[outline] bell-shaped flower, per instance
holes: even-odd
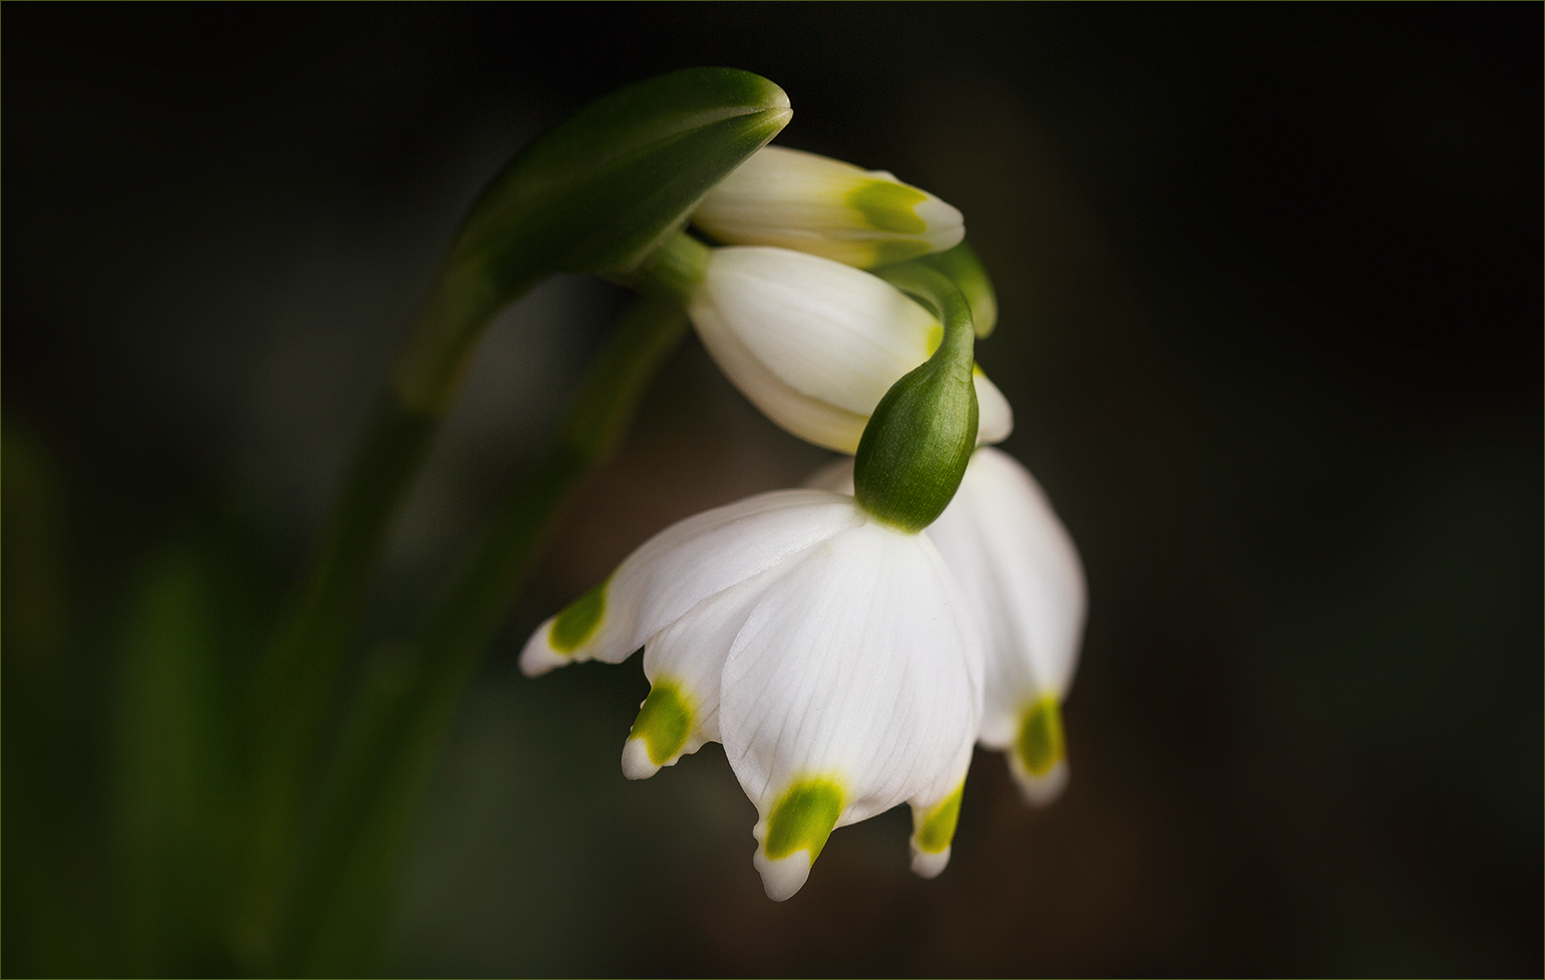
[[[869,171],[828,157],[769,145],[751,156],[705,196],[693,216],[694,224],[722,243],[738,245],[768,245],[792,249],[864,268],[908,259],[954,247],[965,237],[961,212],[931,194],[901,182],[886,171]]]
[[[1066,751],[1060,708],[1072,681],[1080,648],[1086,608],[1085,578],[1075,546],[1037,482],[1020,463],[994,447],[977,448],[953,500],[926,531],[954,574],[986,644],[986,682],[980,743],[1007,753],[1011,770],[1026,800],[1039,805],[1053,801],[1067,781]],[[852,460],[843,460],[819,472],[808,485],[845,493],[852,493]]]
[[[688,313],[706,349],[734,384],[769,418],[798,437],[841,453],[854,454],[870,414],[889,388],[907,372],[921,364],[938,347],[944,331],[936,318],[890,283],[861,270],[826,259],[781,248],[731,247],[710,250],[702,277],[689,294]],[[986,444],[1002,440],[1013,428],[1012,410],[1001,393],[978,368],[973,374],[979,408],[978,440]]]
[[[800,889],[833,828],[866,819],[905,801],[914,809],[913,869],[930,878],[947,863],[964,779],[978,731],[984,667],[981,641],[968,600],[927,535],[903,532],[872,517],[850,496],[805,488],[764,494],[681,521],[643,544],[600,586],[539,627],[523,650],[520,665],[529,676],[584,659],[620,663],[642,645],[651,688],[624,747],[622,765],[629,778],[648,777],[708,741],[721,741],[741,786],[758,809],[756,864],[769,897],[782,901]]]

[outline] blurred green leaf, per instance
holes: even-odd
[[[266,590],[256,585],[259,560],[244,546],[217,528],[183,534],[148,560],[133,579],[122,634],[112,752],[115,826],[126,963],[144,975],[226,973],[232,969],[224,935],[233,906],[243,847],[245,701],[255,659]]]

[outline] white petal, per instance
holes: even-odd
[[[647,778],[664,766],[674,765],[682,755],[693,753],[708,741],[720,741],[719,722],[720,686],[724,662],[734,640],[757,600],[787,571],[788,563],[781,563],[708,598],[645,642],[644,673],[654,685],[670,685],[679,707],[690,714],[690,726],[684,742],[666,758],[655,760],[636,725],[624,747],[623,770],[630,779]]]
[[[957,767],[976,735],[981,669],[979,641],[941,558],[925,538],[866,524],[846,531],[804,554],[754,610],[736,640],[725,665],[720,720],[726,752],[742,786],[764,816],[779,794],[803,776],[830,776],[846,789],[838,826],[862,820],[905,800],[940,798],[958,783]]]
[[[1057,761],[1049,770],[1041,774],[1031,773],[1020,760],[1018,755],[1011,747],[1008,755],[1011,772],[1025,802],[1035,806],[1045,806],[1055,801],[1065,791],[1069,778],[1069,769],[1065,759]]]
[[[849,499],[817,491],[793,490],[763,494],[683,520],[656,535],[629,556],[603,586],[600,618],[578,643],[568,647],[554,639],[554,625],[564,614],[547,621],[533,634],[521,656],[521,669],[531,676],[561,664],[592,659],[615,663],[626,659],[646,641],[708,598],[778,564],[860,520]]]
[[[977,445],[987,445],[997,443],[1007,438],[1013,428],[1013,415],[1011,406],[1006,398],[978,367],[973,374],[979,410]]]
[[[625,742],[622,760],[622,767],[625,777],[631,780],[644,779],[654,775],[662,767],[651,759],[648,747],[644,739],[639,737],[631,737]]]
[[[1020,464],[999,450],[983,447],[974,454],[956,498],[927,532],[944,556],[983,629],[988,648],[987,691],[981,741],[994,748],[1006,747],[1015,737],[1021,711],[1041,696],[1065,697],[1075,670],[1085,614],[1085,587],[1082,567],[1072,541],[1040,487]]]
[[[760,847],[752,860],[762,878],[765,892],[771,900],[780,902],[789,899],[800,890],[808,878],[812,864],[811,852],[803,848],[778,859],[769,858]]]
[[[926,879],[931,879],[938,876],[947,865],[951,854],[951,847],[946,846],[942,851],[930,852],[920,850],[913,845],[911,868],[915,874]]]
[[[926,359],[941,330],[936,320],[893,286],[869,274],[826,259],[777,248],[725,248],[712,251],[706,276],[688,310],[705,347],[740,390],[776,423],[803,439],[843,452],[854,452],[869,414],[894,381]]]
[[[852,456],[842,456],[813,472],[803,483],[805,488],[819,489],[849,496],[854,495],[854,482],[853,478],[854,460]]]

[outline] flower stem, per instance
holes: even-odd
[[[413,646],[377,663],[379,680],[362,694],[326,815],[307,849],[285,933],[296,962],[282,965],[314,974],[354,967],[380,948],[380,932],[408,833],[456,708],[513,598],[580,481],[614,454],[651,379],[685,333],[685,316],[675,303],[647,296],[637,302],[593,367],[560,437],[501,507],[458,582]]]
[[[272,954],[272,932],[286,877],[294,871],[294,847],[303,808],[319,774],[320,744],[339,689],[357,620],[388,531],[422,463],[483,327],[510,298],[447,274],[400,355],[394,382],[376,409],[362,447],[351,466],[307,578],[280,626],[261,668],[253,707],[255,732],[253,797],[250,804],[253,838],[244,895],[235,937],[239,956],[258,967]],[[538,281],[534,277],[516,287],[517,296]]]

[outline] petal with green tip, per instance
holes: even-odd
[[[1035,805],[1045,805],[1057,798],[1065,787],[1067,779],[1066,748],[1059,703],[1053,698],[1047,697],[1029,704],[1022,712],[1018,736],[1009,751],[1011,771],[1027,801]]]
[[[775,901],[783,901],[795,894],[807,879],[812,864],[819,855],[843,811],[846,794],[840,781],[830,777],[804,777],[797,780],[780,796],[767,815],[756,827],[755,834],[761,845],[755,859],[755,865],[762,876],[766,893]]]
[[[726,754],[741,784],[768,823],[788,788],[813,773],[829,773],[847,790],[837,827],[863,820],[905,801],[942,799],[962,781],[977,727],[975,686],[981,668],[975,635],[941,560],[926,539],[867,522],[798,557],[795,567],[757,605],[738,634],[724,667],[719,718]],[[769,894],[784,889],[791,876],[770,877],[760,861]]]
[[[664,766],[672,765],[684,754],[699,746],[690,744],[696,728],[696,712],[689,695],[684,692],[680,684],[670,680],[658,680],[653,685],[634,722],[624,749],[623,764],[625,775],[631,779],[647,778]]]
[[[924,878],[935,878],[947,865],[961,805],[964,783],[943,800],[930,806],[913,806],[914,830],[911,842],[913,872]]]
[[[1052,508],[1046,494],[1022,465],[1002,451],[984,446],[974,453],[955,499],[928,531],[960,584],[988,643],[988,678],[981,744],[1004,750],[1019,736],[1024,705],[1047,697],[1060,701],[1067,696],[1076,666],[1085,617],[1086,591],[1082,566],[1073,541]]]
[[[913,258],[953,247],[965,236],[961,212],[926,192],[901,182],[886,171],[867,171],[842,161],[781,147],[769,146],[759,151],[705,195],[692,220],[709,235],[727,244],[777,246],[816,255],[856,267],[867,268]]]

